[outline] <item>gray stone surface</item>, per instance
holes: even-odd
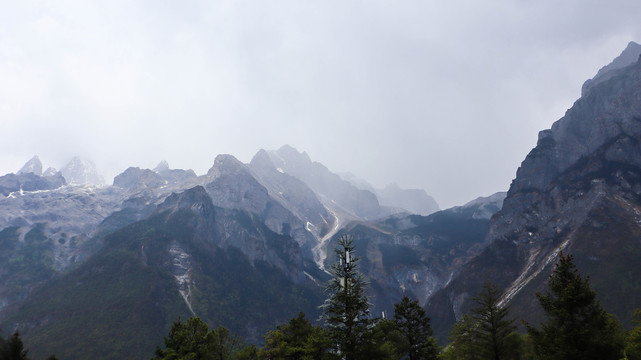
[[[27,162],[17,173],[19,175],[21,174],[32,173],[39,176],[43,175],[42,170],[43,167],[41,161],[37,155],[36,155]]]

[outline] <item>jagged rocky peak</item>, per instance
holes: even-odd
[[[284,166],[291,168],[297,167],[297,168],[310,166],[312,164],[312,160],[306,152],[300,152],[292,146],[288,145],[284,145],[275,151],[270,151],[269,155],[273,162],[278,168],[282,168]]]
[[[597,73],[594,78],[587,80],[582,87],[582,96],[586,96],[584,95],[597,84],[608,79],[616,74],[616,70],[621,69],[639,61],[639,57],[641,56],[641,45],[635,42],[631,41],[620,55],[609,64],[601,68]]]
[[[491,206],[501,208],[503,202],[507,194],[506,192],[498,192],[486,197],[479,197],[463,205],[463,207],[484,206]]]
[[[370,183],[363,179],[357,177],[357,176],[350,172],[341,172],[343,173],[339,173],[339,176],[353,185],[360,189],[365,190],[371,191],[372,193],[376,193],[376,190]]]
[[[164,172],[169,170],[169,165],[167,161],[166,160],[162,160],[153,170],[154,172],[159,173]]]
[[[43,173],[43,176],[47,177],[50,176],[54,176],[60,172],[56,169],[52,167],[48,167]]]
[[[24,191],[28,191],[49,190],[56,189],[66,184],[65,180],[60,173],[50,176],[45,177],[29,172],[30,173],[12,174],[8,174],[0,177],[0,194],[7,196],[13,192]]]
[[[165,199],[165,200],[159,207],[160,211],[168,209],[191,209],[200,213],[208,211],[213,211],[213,204],[211,199],[203,186],[197,186],[180,193],[173,193]]]
[[[322,227],[329,216],[325,207],[321,204],[316,195],[303,181],[293,176],[286,173],[281,169],[276,168],[267,151],[261,149],[251,160],[249,167],[261,182],[268,190],[269,194],[286,208],[306,223],[310,222],[312,226],[308,226],[308,230],[319,236]]]
[[[422,215],[428,215],[439,210],[439,206],[433,197],[429,196],[423,189],[402,189],[396,184],[391,184],[383,189],[376,191],[380,204],[384,206],[398,207],[406,210],[412,213]]]
[[[275,169],[276,167],[269,154],[266,150],[260,149],[254,156],[250,162],[250,167],[258,169]]]
[[[155,188],[164,185],[166,182],[160,175],[148,169],[141,169],[137,167],[130,167],[114,178],[113,185],[116,186],[132,190],[146,188]]]
[[[310,188],[324,201],[325,205],[333,207],[342,212],[365,219],[371,219],[386,215],[382,210],[375,194],[367,190],[361,190],[331,171],[325,166],[318,162],[313,162],[305,152],[301,153],[290,145],[285,145],[276,151],[268,151],[269,156],[277,170],[293,176],[304,182]]]
[[[189,170],[175,169],[170,169],[167,160],[162,160],[152,171],[161,176],[166,180],[170,182],[179,182],[198,177],[197,176],[194,171],[190,169]]]
[[[480,197],[465,204],[461,207],[461,210],[469,210],[473,211],[472,218],[475,219],[485,219],[489,220],[494,214],[501,210],[503,202],[507,195],[507,192],[498,192],[486,197]]]
[[[105,182],[103,177],[99,173],[94,163],[90,160],[74,157],[70,162],[61,169],[61,173],[66,180],[68,184],[75,185],[103,185]]]
[[[523,190],[540,190],[579,159],[588,155],[606,143],[620,136],[637,136],[641,134],[641,62],[637,61],[632,64],[621,68],[605,71],[591,87],[566,113],[564,117],[554,123],[550,129],[540,132],[537,146],[531,151],[518,169],[516,178],[513,182],[508,195]],[[630,158],[633,164],[639,163],[641,159]],[[636,44],[627,48],[638,49]]]
[[[428,311],[436,315],[433,321],[435,331],[445,337],[447,327],[473,306],[471,298],[487,280],[506,290],[502,301],[509,304],[519,316],[530,322],[537,322],[541,316],[532,310],[531,301],[537,291],[542,291],[560,251],[574,254],[580,269],[590,275],[590,280],[608,295],[604,301],[615,315],[628,317],[632,306],[640,300],[626,296],[639,286],[639,278],[629,274],[628,264],[638,264],[638,254],[628,249],[638,249],[641,180],[641,60],[625,64],[626,53],[639,48],[633,42],[622,55],[601,71],[582,96],[550,129],[540,132],[538,143],[522,163],[499,212],[491,218],[487,236],[488,245],[480,255],[469,261],[450,283],[431,298]],[[612,278],[625,279],[612,286]]]
[[[32,173],[36,175],[41,176],[43,175],[42,170],[43,167],[40,158],[36,155],[26,162],[23,166],[17,173],[17,174],[21,174]]]
[[[213,165],[208,171],[207,176],[214,179],[224,176],[231,176],[243,173],[248,171],[246,165],[241,162],[233,156],[228,154],[221,154],[216,157]]]

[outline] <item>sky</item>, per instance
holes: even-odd
[[[445,208],[508,189],[520,163],[536,144],[538,131],[549,128],[579,98],[581,85],[620,53],[630,41],[641,42],[641,2],[578,0],[499,0],[485,1],[379,0],[129,1],[0,1],[0,174],[15,172],[34,155],[39,155],[45,167],[62,168],[74,155],[92,160],[109,180],[130,166],[153,168],[164,158],[172,168],[193,169],[198,174],[206,173],[218,154],[230,154],[247,163],[259,149],[276,149],[287,143],[336,172],[349,172],[379,188],[394,182],[404,188],[422,188]]]

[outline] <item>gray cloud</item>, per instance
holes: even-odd
[[[401,186],[424,188],[443,206],[457,205],[475,197],[507,189],[519,164],[535,143],[538,130],[550,127],[579,96],[581,83],[619,54],[630,40],[641,41],[639,1],[498,1],[489,2],[467,1],[300,1],[136,2],[58,2],[51,4],[8,2],[0,14],[0,173],[14,172],[31,156],[38,153],[46,166],[60,167],[75,154],[90,158],[111,177],[128,166],[152,167],[163,158],[173,167],[190,168],[203,174],[218,153],[230,153],[247,162],[259,148],[274,149],[287,142],[336,171],[350,171],[380,187],[395,181]]]

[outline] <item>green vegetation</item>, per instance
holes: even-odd
[[[500,297],[502,292],[498,287],[488,282],[487,281],[478,296],[473,299],[478,306],[471,310],[476,323],[475,334],[477,340],[475,347],[481,358],[494,359],[496,360],[508,358],[511,352],[515,352],[510,348],[509,335],[515,330],[514,320],[509,318],[509,307],[503,307],[499,306]]]
[[[53,241],[44,235],[45,223],[36,224],[24,234],[24,241],[20,241],[21,227],[9,227],[0,231],[0,281],[3,285],[3,296],[13,300],[25,297],[34,287],[51,279],[55,273],[54,266]]]
[[[501,291],[491,284],[487,284],[475,299],[478,307],[472,310],[472,315],[465,314],[454,326],[450,334],[450,343],[441,356],[445,360],[461,359],[466,360],[499,359],[621,359],[624,355],[624,346],[628,355],[627,359],[635,359],[641,346],[641,312],[636,314],[640,317],[637,321],[638,326],[628,334],[627,339],[618,321],[611,315],[607,314],[596,297],[596,292],[591,289],[587,278],[583,279],[579,274],[573,262],[572,256],[560,254],[560,258],[549,281],[549,291],[544,294],[536,294],[539,302],[547,316],[539,329],[526,323],[528,334],[523,336],[513,331],[514,326],[509,317],[509,308],[498,306]]]
[[[234,335],[230,334],[229,330],[221,326],[210,331],[207,324],[197,317],[190,317],[185,324],[179,320],[173,323],[172,327],[169,334],[164,340],[165,348],[156,347],[155,355],[151,360],[176,360],[180,359],[193,360],[199,359],[206,360],[216,360],[235,359],[237,355],[243,347],[241,339]]]
[[[339,261],[331,267],[330,271],[334,277],[327,286],[328,297],[323,306],[324,313],[323,317],[337,352],[341,353],[346,360],[355,359],[358,354],[364,351],[365,339],[369,333],[373,321],[369,315],[369,304],[365,292],[366,283],[363,276],[358,269],[359,258],[355,253],[355,248],[352,236],[343,236],[338,241],[338,247],[334,250]]]
[[[194,234],[194,215],[186,210],[160,213],[146,220],[134,223],[107,236],[102,250],[72,271],[50,280],[38,289],[0,324],[3,329],[13,329],[15,323],[34,323],[40,325],[24,331],[25,344],[32,344],[30,355],[41,360],[53,352],[62,359],[78,357],[100,359],[148,359],[178,317],[185,319],[193,315],[176,288],[176,280],[171,271],[172,260],[168,254],[167,248],[176,241],[191,256],[192,282],[191,302],[195,313],[207,324],[224,324],[229,330],[253,343],[261,343],[261,335],[302,310],[315,316],[319,314],[317,307],[323,300],[322,289],[314,284],[295,284],[281,271],[262,261],[251,262],[238,250],[232,247],[222,249]],[[0,241],[12,241],[17,238],[16,230],[5,230],[0,235]],[[255,225],[251,228],[260,229],[274,241],[285,241],[277,235]],[[34,235],[34,245],[43,240]]]
[[[523,358],[522,350],[523,340],[519,334],[515,332],[514,320],[509,317],[509,307],[503,307],[499,306],[501,290],[493,284],[487,282],[479,293],[474,299],[478,307],[473,308],[470,315],[466,314],[455,325],[451,332],[450,343],[443,355],[443,359],[485,360],[518,359]]]
[[[327,285],[328,298],[323,306],[325,327],[314,325],[300,312],[287,323],[280,325],[265,335],[265,344],[260,350],[253,346],[239,346],[233,340],[228,347],[218,345],[212,340],[215,336],[200,319],[192,318],[185,324],[176,322],[165,339],[165,349],[157,348],[154,360],[169,359],[280,359],[303,360],[350,359],[438,359],[438,348],[432,334],[429,319],[417,301],[404,297],[400,303],[395,305],[394,320],[374,319],[369,316],[369,304],[365,295],[366,284],[358,270],[359,259],[356,255],[353,240],[350,236],[344,236],[339,239],[339,245],[335,250],[338,261],[331,269],[334,276]],[[218,350],[222,348],[232,349],[223,353]],[[218,355],[211,357],[216,350]]]
[[[641,309],[634,313],[635,327],[626,335],[617,321],[603,310],[587,279],[579,275],[571,256],[561,255],[549,282],[549,292],[536,295],[547,317],[539,329],[527,324],[528,334],[517,334],[509,307],[499,305],[502,291],[488,282],[474,299],[477,306],[459,320],[450,332],[450,344],[441,352],[434,339],[429,317],[417,301],[404,296],[394,307],[393,320],[370,317],[367,284],[359,270],[359,260],[353,238],[347,235],[338,240],[332,274],[326,288],[326,300],[322,306],[324,327],[309,321],[303,311],[270,331],[264,331],[264,347],[245,343],[242,324],[269,321],[262,306],[286,308],[286,304],[303,304],[311,296],[303,286],[283,294],[281,289],[289,283],[264,263],[250,264],[238,250],[207,249],[208,244],[196,241],[185,218],[170,220],[162,214],[145,222],[133,224],[105,239],[106,250],[81,266],[84,270],[53,281],[53,285],[39,290],[40,301],[23,303],[22,311],[31,315],[26,321],[49,315],[50,323],[31,330],[26,341],[46,345],[47,353],[41,347],[34,357],[41,358],[52,351],[64,358],[82,356],[99,359],[150,358],[154,360],[187,359],[252,360],[278,359],[299,360],[379,359],[384,360],[437,360],[617,359],[641,360]],[[193,294],[193,307],[202,317],[191,317],[184,323],[179,318],[190,313],[181,297],[172,288],[174,279],[161,268],[147,265],[151,263],[167,264],[165,248],[177,238],[190,239],[181,244],[193,254],[192,262],[204,270],[195,275],[198,287]],[[27,350],[17,332],[6,339],[0,339],[0,360],[27,359]],[[15,238],[15,229],[0,234],[0,241]],[[73,337],[81,331],[93,333],[81,340]],[[35,232],[30,242],[46,241]],[[232,324],[233,329],[221,326],[210,328],[208,324]],[[134,336],[122,329],[135,329],[138,336]],[[171,216],[188,217],[187,213],[175,213]],[[87,330],[86,323],[99,324]],[[272,235],[271,241],[278,241],[278,235]]]
[[[635,327],[628,333],[626,341],[625,354],[627,359],[632,360],[641,360],[641,309],[635,309],[633,316],[633,320]]]
[[[561,252],[559,261],[549,281],[549,291],[545,294],[537,293],[537,297],[547,316],[540,329],[527,325],[528,332],[532,338],[536,354],[543,359],[621,359],[624,344],[624,335],[621,327],[617,320],[611,315],[607,314],[596,297],[596,292],[591,289],[588,278],[583,279],[576,268],[571,255],[564,256]]]
[[[24,345],[21,339],[19,332],[15,331],[14,333],[5,340],[5,339],[0,338],[0,360],[28,360],[27,353],[28,355],[28,350],[24,348]]]
[[[407,296],[403,296],[401,302],[395,305],[394,320],[394,324],[397,330],[401,335],[397,343],[396,347],[399,353],[411,360],[424,359],[437,359],[439,350],[435,340],[432,336],[432,331],[429,318],[423,308],[421,308],[417,300],[410,300]]]
[[[299,312],[298,316],[291,319],[288,323],[278,326],[275,330],[268,332],[265,338],[266,342],[264,347],[259,351],[259,359],[289,359],[293,360],[312,359],[326,359],[330,355],[329,350],[332,344],[328,331],[321,327],[312,325],[303,312]]]

